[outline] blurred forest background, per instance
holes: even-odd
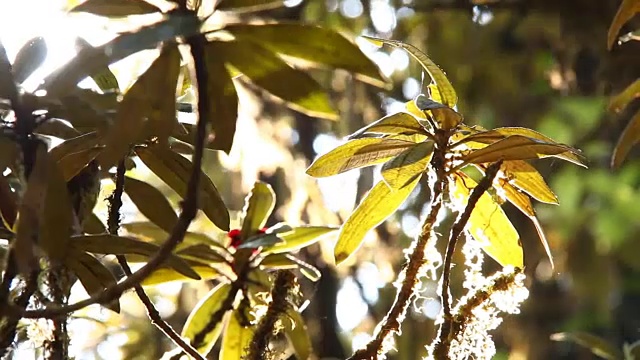
[[[616,0],[302,0],[285,0],[285,7],[259,13],[261,18],[312,23],[336,29],[352,39],[361,34],[389,38],[412,44],[427,53],[447,74],[460,98],[458,108],[469,125],[478,124],[484,127],[517,126],[533,128],[558,141],[582,149],[589,160],[589,170],[556,161],[544,161],[535,164],[558,195],[561,206],[536,205],[554,256],[556,269],[552,269],[528,219],[508,204],[504,208],[520,233],[524,248],[527,280],[530,296],[519,315],[509,316],[493,335],[498,350],[497,359],[590,359],[596,356],[576,344],[550,341],[550,334],[566,331],[583,331],[600,335],[618,346],[640,340],[640,158],[637,148],[618,171],[609,169],[612,150],[630,116],[640,104],[632,104],[621,115],[607,112],[608,96],[620,91],[640,76],[640,42],[628,42],[607,51],[607,31],[620,2]],[[388,48],[379,49],[358,40],[360,46],[393,82],[390,92],[359,82],[346,72],[311,71],[329,89],[340,118],[336,121],[318,120],[286,108],[249,83],[239,87],[240,109],[236,138],[230,155],[212,151],[206,154],[207,169],[226,169],[208,172],[232,212],[241,210],[244,198],[257,179],[273,185],[278,201],[268,226],[284,220],[292,224],[340,225],[375,180],[372,169],[357,170],[327,179],[314,180],[303,172],[315,157],[333,148],[348,134],[386,114],[395,112],[420,92],[421,71],[405,52]],[[304,314],[318,359],[344,359],[365,342],[392,302],[396,291],[392,283],[404,260],[402,250],[419,229],[419,219],[429,194],[423,190],[367,239],[363,249],[337,269],[333,264],[331,239],[303,251],[302,258],[321,269],[322,277],[317,283],[301,280],[303,293],[310,303]],[[70,326],[73,353],[80,359],[156,359],[170,348],[170,342],[148,321],[145,311],[133,294],[126,293],[120,316],[94,306],[77,313]],[[68,8],[73,4],[57,1],[15,1],[3,3],[1,37],[7,47],[15,50],[33,34],[65,20],[46,16],[47,10]],[[410,310],[394,352],[388,355],[391,360],[415,360],[425,354],[424,345],[434,337],[434,318],[440,308],[435,292],[436,284],[425,283],[423,297]],[[205,282],[167,284],[147,289],[166,320],[179,330],[196,301],[212,286]],[[143,56],[116,64],[113,69],[122,85],[145,65]],[[19,24],[9,20],[22,12],[44,14]],[[131,206],[125,222],[143,220]],[[18,359],[30,353],[27,343],[14,354]],[[622,29],[635,30],[640,24],[635,18]],[[149,180],[168,194],[172,191],[159,181]],[[107,209],[98,207],[95,212],[104,217]],[[104,185],[102,199],[113,189]]]

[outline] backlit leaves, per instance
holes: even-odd
[[[190,340],[192,345],[202,354],[206,354],[210,352],[220,334],[222,327],[222,322],[218,322],[212,330],[207,332],[201,342],[194,343],[195,337],[205,329],[211,318],[221,307],[224,300],[229,294],[231,285],[223,283],[218,285],[202,298],[194,308],[187,319],[182,332],[181,336]]]
[[[221,346],[220,359],[223,360],[233,360],[242,359],[246,354],[246,350],[249,346],[253,338],[254,332],[254,327],[250,326],[243,326],[238,318],[240,316],[239,311],[243,310],[238,310],[229,315],[229,320],[226,327]]]
[[[350,135],[348,138],[353,139],[359,138],[367,134],[408,134],[423,133],[426,131],[419,122],[412,116],[406,113],[399,112],[382,118],[364,127]]]
[[[245,207],[243,210],[244,217],[242,225],[241,233],[242,239],[247,239],[258,231],[264,227],[275,205],[275,194],[270,185],[262,182],[256,182],[251,192],[248,196],[245,202]]]
[[[130,177],[126,177],[125,186],[125,191],[132,200],[140,212],[151,221],[169,233],[171,233],[177,221],[177,216],[170,203],[161,192],[151,185],[147,183]]]
[[[413,181],[402,188],[394,191],[383,181],[378,182],[368,193],[342,226],[338,240],[334,248],[334,256],[337,265],[342,262],[359,248],[367,232],[381,223],[393,213],[406,199],[417,185],[419,178],[415,178]]]
[[[418,144],[408,149],[383,165],[381,172],[384,181],[393,189],[401,189],[417,177],[421,176],[426,169],[431,160],[434,149],[434,144],[431,140]]]
[[[107,17],[123,17],[131,15],[138,15],[151,13],[160,11],[157,7],[143,0],[88,0],[70,10],[72,12],[85,12]]]
[[[285,334],[293,346],[297,359],[301,360],[305,360],[309,358],[312,351],[311,340],[307,331],[306,326],[301,314],[293,309],[290,309],[286,312],[288,319],[284,320],[285,326]]]
[[[339,229],[333,227],[317,226],[304,226],[302,227],[296,227],[285,233],[278,236],[283,240],[283,242],[268,248],[263,251],[265,253],[278,253],[294,251],[308,246],[318,241],[323,237],[334,232]]]
[[[47,47],[45,39],[42,37],[36,37],[29,40],[18,52],[12,65],[12,71],[14,79],[17,83],[21,83],[27,79],[45,60],[47,53]]]
[[[182,156],[161,145],[136,148],[136,153],[145,164],[148,167],[168,185],[176,191],[180,196],[184,196],[186,192],[188,180],[192,170],[192,166],[191,162]],[[199,186],[199,199],[198,204],[210,220],[218,227],[223,230],[229,230],[229,224],[230,220],[228,211],[218,191],[213,183],[207,175],[203,173]]]
[[[399,154],[416,144],[409,141],[379,138],[365,138],[359,139],[351,140],[315,160],[311,166],[307,169],[307,174],[316,177],[323,177],[335,175],[353,169],[373,165],[386,161]]]
[[[495,260],[502,266],[512,265],[519,268],[524,268],[522,248],[520,244],[519,235],[499,205],[488,194],[484,193],[480,198],[473,210],[466,228],[474,239],[479,242],[485,252]],[[468,177],[456,176],[455,183],[455,191],[454,195],[457,201],[465,205],[471,190],[478,184]]]

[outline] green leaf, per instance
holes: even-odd
[[[192,170],[192,163],[182,156],[161,145],[141,147],[136,148],[136,152],[145,165],[181,196],[184,197]],[[201,180],[199,186],[199,193],[198,204],[210,220],[219,228],[225,231],[229,231],[229,226],[230,220],[228,211],[218,191],[213,183],[205,173],[201,171]]]
[[[247,197],[245,201],[245,205],[243,211],[243,217],[241,233],[242,239],[247,239],[256,234],[258,230],[262,229],[265,225],[275,205],[275,193],[269,184],[262,182],[256,182],[251,192]]]
[[[608,107],[609,111],[615,112],[619,112],[626,107],[628,103],[629,103],[636,98],[640,97],[640,77],[621,92],[611,97]]]
[[[50,258],[57,260],[63,259],[66,255],[68,240],[71,235],[71,228],[73,221],[73,210],[66,182],[59,168],[50,156],[47,153],[46,156],[38,157],[37,161],[42,161],[47,168],[45,178],[47,182],[43,212],[40,225],[40,234],[38,240],[40,247],[47,253]]]
[[[570,147],[556,142],[550,138],[538,132],[527,128],[517,127],[503,127],[481,132],[471,135],[464,139],[464,142],[475,142],[487,144],[491,144],[515,135],[521,136],[551,144],[565,146],[568,151],[558,154],[550,155],[573,163],[586,168],[584,157],[581,155],[579,150]]]
[[[275,253],[291,252],[312,245],[326,236],[333,233],[338,230],[338,228],[322,226],[304,226],[300,227],[296,227],[285,233],[279,235],[283,242],[264,249],[262,253],[268,254]]]
[[[359,139],[351,140],[316,159],[306,171],[308,175],[316,177],[325,177],[335,175],[350,170],[362,167],[378,164],[384,162],[401,153],[405,150],[415,145],[415,143],[402,140],[379,138],[365,138]]]
[[[219,249],[208,244],[201,243],[203,244],[198,244],[184,247],[175,252],[180,256],[188,260],[194,261],[205,264],[211,265],[225,262],[228,260]]]
[[[272,51],[261,45],[250,41],[232,41],[228,42],[214,41],[207,45],[209,51],[214,52],[225,59],[228,63],[249,78],[252,82],[288,103],[291,107],[308,115],[335,120],[338,116],[332,106],[328,95],[316,81],[305,72],[293,68]]]
[[[382,166],[381,173],[384,180],[391,189],[397,190],[402,188],[411,182],[417,177],[420,177],[426,170],[431,160],[434,149],[434,145],[433,141],[428,141],[416,145],[406,150]]]
[[[72,153],[65,156],[56,163],[62,173],[64,180],[68,182],[77,175],[92,161],[102,152],[103,148],[101,147],[95,147]]]
[[[66,265],[78,278],[82,285],[90,296],[101,292],[108,287],[114,286],[117,282],[114,276],[107,267],[94,257],[84,252],[74,250],[66,260]],[[120,312],[119,298],[115,298],[112,302],[103,304],[107,308],[117,313]]]
[[[228,25],[224,29],[232,34],[236,39],[244,41],[249,40],[261,45],[274,52],[336,68],[341,68],[361,75],[361,79],[376,86],[385,87],[386,82],[376,65],[359,50],[357,46],[335,31],[311,25],[279,23],[279,24],[252,25],[240,24]]]
[[[608,49],[612,48],[615,42],[619,32],[623,25],[628,21],[633,18],[636,13],[640,12],[640,3],[636,0],[623,0],[612,22],[608,32],[607,39],[607,45]]]
[[[348,139],[355,139],[360,138],[367,134],[406,134],[425,133],[426,131],[416,118],[407,113],[400,112],[382,118],[360,129],[349,136]]]
[[[254,327],[246,327],[242,326],[238,318],[241,316],[238,312],[242,310],[235,310],[230,316],[222,341],[219,359],[222,360],[235,360],[242,359],[246,356],[248,347],[250,345],[254,335]]]
[[[441,103],[449,107],[454,107],[457,102],[457,97],[456,92],[443,71],[424,53],[413,45],[408,44],[393,40],[382,39],[365,36],[363,37],[378,46],[382,46],[384,44],[405,50],[415,58],[427,72],[435,84],[438,92],[437,96]]]
[[[302,274],[308,279],[313,282],[317,282],[321,277],[321,272],[314,266],[306,262],[301,260],[290,254],[284,254],[288,259],[297,264]]]
[[[107,232],[105,226],[95,213],[91,212],[85,219],[83,226],[83,231],[86,233],[95,235],[98,234],[103,234]]]
[[[99,138],[98,132],[93,132],[87,133],[67,140],[61,143],[50,150],[50,155],[57,163],[64,157],[70,154],[93,148],[98,144]]]
[[[206,335],[200,344],[194,344],[194,338],[205,329],[211,318],[221,307],[223,302],[229,295],[231,288],[230,284],[224,283],[218,285],[202,298],[194,308],[187,319],[183,328],[181,336],[190,340],[192,345],[202,354],[208,354],[211,350],[220,334],[223,322],[221,321],[210,331]]]
[[[640,111],[638,111],[632,118],[624,130],[617,143],[614,150],[611,162],[611,165],[614,169],[620,167],[633,146],[640,142]]]
[[[217,52],[217,49],[209,44],[205,49],[206,67],[209,81],[208,88],[210,103],[210,113],[206,115],[211,123],[211,128],[215,136],[211,144],[211,148],[225,151],[226,153],[230,152],[236,130],[236,125],[238,114],[238,98],[232,78],[226,68],[221,54]]]
[[[518,268],[524,268],[523,257],[523,253],[518,233],[509,220],[500,206],[485,192],[480,198],[473,209],[466,228],[474,239],[479,242],[485,252],[502,266],[512,265]],[[454,200],[465,207],[471,190],[478,184],[467,176],[458,174],[455,178],[455,185]]]
[[[165,242],[169,234],[164,230],[155,224],[150,222],[134,222],[130,223],[122,224],[122,226],[128,233],[133,234],[145,241],[148,241],[153,243],[159,245]],[[187,232],[181,244],[176,248],[180,249],[184,246],[188,246],[201,244],[205,244],[220,248],[225,249],[222,245],[215,240],[204,234],[192,232]]]
[[[159,247],[153,244],[147,243],[133,238],[104,234],[102,235],[92,235],[72,236],[70,245],[76,249],[93,253],[121,255],[134,254],[150,257],[154,256],[158,252]],[[191,278],[198,280],[200,278],[196,272],[192,270],[186,262],[177,256],[171,254],[166,261],[167,264],[182,274]]]
[[[419,178],[415,178],[411,183],[401,189],[393,191],[389,187],[384,181],[378,182],[368,193],[342,226],[338,240],[334,248],[334,256],[337,265],[345,260],[358,249],[368,231],[382,223],[387,218],[404,202],[411,193],[419,181]]]
[[[125,191],[134,203],[140,212],[152,222],[160,227],[169,233],[173,232],[173,228],[177,222],[178,218],[170,203],[162,193],[154,187],[147,183],[130,177],[126,177],[125,186]]]
[[[138,140],[145,123],[145,117],[155,118],[156,120],[152,127],[157,129],[156,135],[168,137],[174,127],[175,117],[175,96],[177,76],[179,68],[179,55],[175,44],[164,48],[160,55],[128,91],[119,105],[114,124],[109,129],[102,140],[106,148],[97,159],[103,168],[108,168],[114,165],[121,159],[128,154],[131,146]]]
[[[42,37],[34,37],[27,42],[18,52],[12,65],[12,71],[15,83],[21,83],[27,79],[36,69],[42,65],[46,58],[47,54],[47,47],[45,39]]]
[[[160,12],[160,9],[143,0],[88,0],[71,9],[70,12],[84,12],[107,17],[123,17],[131,15],[139,15]]]
[[[270,254],[264,257],[260,262],[260,266],[265,269],[275,270],[278,269],[296,269],[299,267],[297,263],[289,258],[287,254],[281,253],[276,254]]]
[[[594,354],[605,359],[616,360],[623,359],[623,353],[613,345],[604,339],[598,336],[583,332],[565,332],[561,333],[551,334],[550,339],[556,341],[570,341],[587,348]]]
[[[283,243],[283,240],[276,234],[267,233],[265,234],[260,234],[252,236],[246,239],[242,244],[237,247],[237,249],[256,249],[262,247],[268,247],[272,246],[276,244]]]
[[[92,78],[98,87],[104,92],[115,91],[113,92],[120,93],[120,87],[117,79],[113,73],[106,64],[102,69],[90,74]],[[86,48],[93,49],[94,47],[84,39],[80,37],[76,37],[76,48],[78,52],[79,52]]]
[[[158,43],[174,39],[180,36],[189,36],[199,33],[201,22],[194,14],[183,14],[173,13],[165,19],[153,24],[140,28],[133,32],[122,34],[106,44],[93,48],[84,48],[70,61],[47,76],[42,87],[50,96],[60,96],[72,91],[83,78],[100,71],[110,64],[142,50],[155,48]]]
[[[419,95],[414,101],[415,105],[420,111],[424,112],[432,117],[438,125],[440,129],[449,130],[458,126],[463,120],[462,115],[451,108],[437,101],[430,99],[423,95]],[[441,101],[443,100],[439,99],[437,100]]]
[[[312,350],[311,340],[309,336],[305,322],[301,314],[294,309],[287,309],[287,315],[290,321],[285,321],[285,333],[291,344],[298,360],[306,360],[311,356]]]
[[[541,158],[552,156],[560,157],[558,155],[569,152],[577,155],[578,151],[567,146],[555,143],[550,143],[524,136],[518,135],[512,135],[496,142],[484,148],[472,152],[462,157],[463,163],[488,163],[502,160],[506,161],[515,160],[523,160]],[[564,159],[575,163],[579,165],[583,165],[583,161],[574,161],[566,158]]]
[[[284,0],[222,0],[216,7],[217,10],[228,11],[232,11],[236,13],[243,12],[252,12],[261,11],[278,8],[284,5]]]

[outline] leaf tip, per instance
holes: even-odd
[[[349,254],[343,251],[339,251],[341,252],[336,252],[334,255],[335,260],[335,264],[338,265],[345,261],[349,256]]]

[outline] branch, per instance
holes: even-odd
[[[291,271],[283,270],[278,272],[271,291],[271,302],[268,307],[267,311],[258,324],[249,348],[249,352],[247,358],[249,360],[264,360],[268,358],[268,346],[271,340],[276,334],[276,324],[278,320],[287,310],[290,305],[288,299],[289,294],[293,291],[297,284],[295,276]]]
[[[197,350],[187,343],[182,338],[167,322],[163,320],[160,314],[140,284],[134,286],[134,290],[146,309],[151,323],[160,330],[177,346],[192,357],[198,360],[204,360]],[[122,195],[124,191],[126,170],[124,160],[122,160],[118,163],[115,179],[115,188],[108,200],[109,201],[108,230],[111,235],[118,235],[120,219],[120,210],[122,206]],[[116,258],[127,278],[133,274],[124,255],[117,255]]]
[[[162,245],[154,256],[140,269],[117,284],[82,301],[63,307],[52,306],[41,309],[29,311],[13,306],[9,309],[21,317],[30,318],[53,318],[63,314],[73,312],[96,303],[107,303],[117,298],[125,291],[137,285],[158,268],[171,254],[176,246],[182,241],[190,224],[196,216],[198,207],[198,190],[201,177],[201,171],[205,140],[207,135],[207,125],[211,119],[206,118],[209,113],[210,101],[207,89],[208,76],[203,58],[204,54],[204,42],[206,41],[202,34],[188,39],[195,65],[196,72],[198,99],[198,121],[196,127],[196,134],[194,142],[194,153],[192,159],[193,166],[182,206],[182,210],[177,222],[168,238]]]
[[[441,292],[444,316],[444,321],[440,328],[440,342],[437,344],[434,352],[437,358],[447,359],[449,347],[450,339],[449,335],[453,319],[451,312],[450,297],[449,290],[452,261],[458,239],[468,222],[472,212],[481,197],[492,185],[493,181],[502,165],[502,161],[498,161],[489,166],[485,172],[485,175],[471,193],[464,211],[459,216],[456,222],[452,227],[446,253],[443,272]]]
[[[401,287],[391,308],[383,320],[374,339],[370,341],[364,349],[360,349],[352,355],[351,360],[362,359],[376,359],[385,352],[384,346],[386,341],[392,336],[400,331],[401,322],[404,318],[409,304],[415,293],[419,275],[425,264],[425,251],[433,239],[432,234],[433,228],[442,205],[442,194],[446,185],[446,177],[443,165],[436,165],[437,179],[433,189],[431,209],[423,223],[421,232],[410,255],[409,262],[405,265],[399,278],[403,278]],[[434,160],[439,164],[444,164],[444,154],[438,153],[434,155]]]

